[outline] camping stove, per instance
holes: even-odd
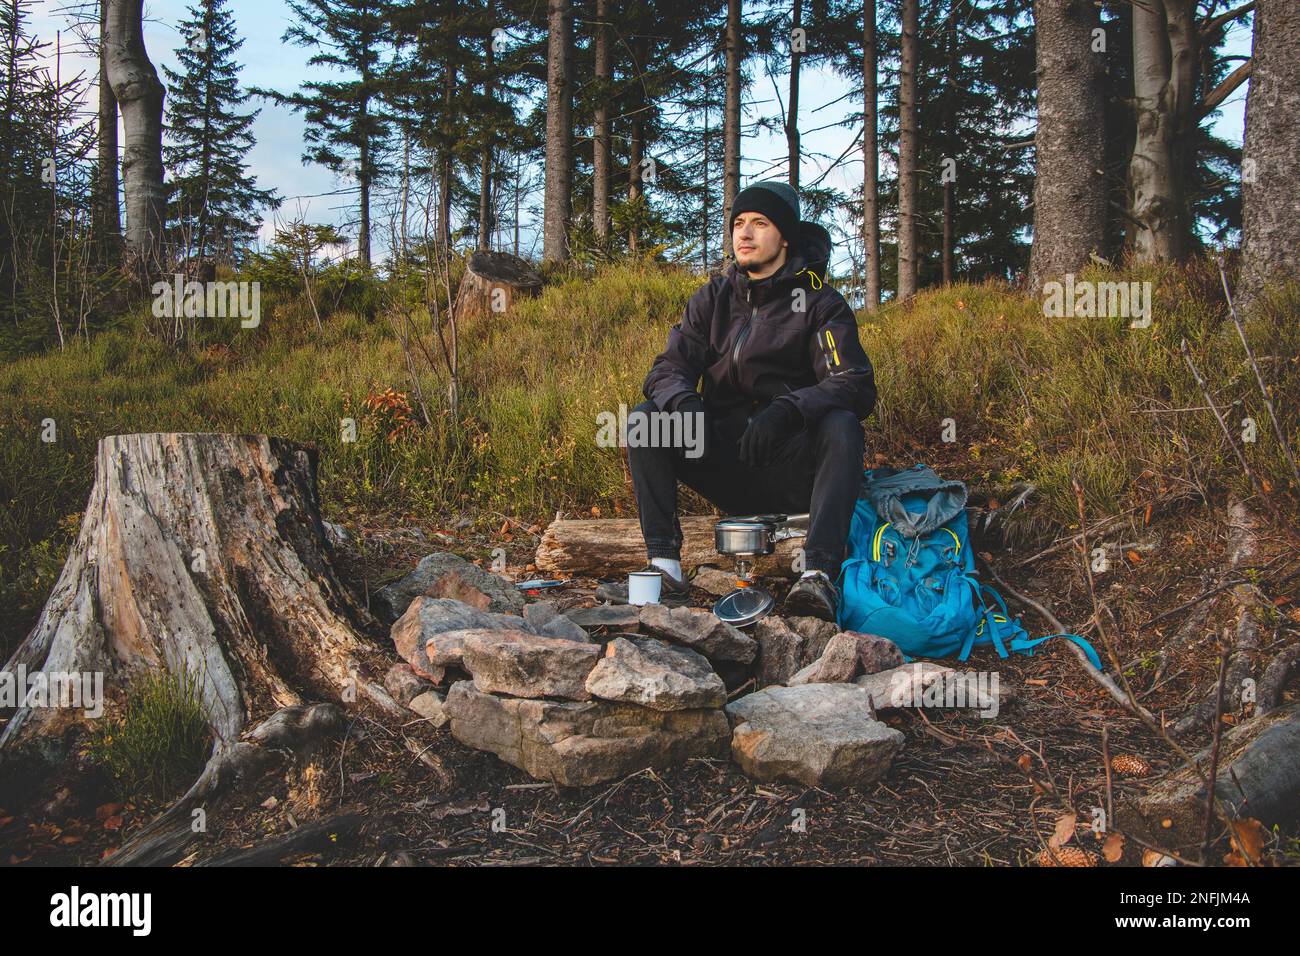
[[[715,526],[715,548],[719,553],[732,556],[736,561],[736,588],[715,601],[713,612],[720,620],[738,627],[748,626],[766,616],[774,607],[775,599],[768,591],[753,582],[753,569],[756,558],[774,553],[776,541],[806,536],[809,514],[792,515],[769,513],[743,516],[729,516],[718,521]]]

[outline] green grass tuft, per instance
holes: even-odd
[[[176,797],[197,777],[206,763],[212,742],[207,720],[202,710],[198,679],[188,672],[180,675],[157,669],[145,675],[133,686],[120,717],[108,719],[93,732],[89,746],[92,758],[106,770],[122,800],[145,798],[162,802]]]

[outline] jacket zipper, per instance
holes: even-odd
[[[749,332],[751,323],[757,313],[757,306],[753,306],[751,314],[746,320],[737,336],[732,352],[731,380],[734,388],[738,391],[740,390],[738,375],[738,358],[740,348]],[[747,302],[752,302],[752,290],[747,290]]]

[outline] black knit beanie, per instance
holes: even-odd
[[[770,219],[793,250],[797,242],[800,217],[800,202],[798,194],[788,183],[777,181],[762,181],[747,187],[738,194],[730,213],[729,229],[734,230],[735,219],[743,212],[759,212]]]

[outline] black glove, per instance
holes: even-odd
[[[799,432],[802,427],[802,414],[790,402],[774,401],[752,418],[740,438],[738,456],[741,462],[752,467],[759,467],[769,464],[778,445]]]
[[[696,462],[705,459],[716,445],[712,433],[712,422],[702,398],[698,393],[693,392],[676,402],[674,410],[682,414],[684,427],[688,415],[699,415],[692,424],[694,438],[700,451],[699,455],[689,459]],[[684,457],[690,449],[683,449]]]

